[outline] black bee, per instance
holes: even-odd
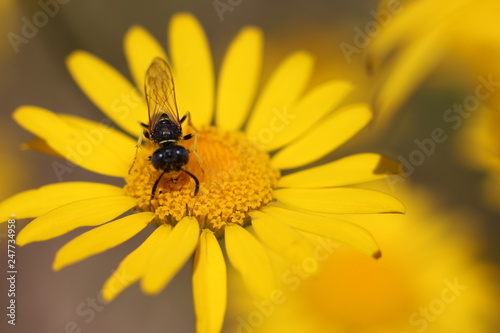
[[[149,125],[141,123],[144,128],[143,135],[149,140],[158,146],[158,148],[149,159],[157,170],[163,171],[153,185],[151,197],[154,197],[159,183],[164,174],[171,172],[176,172],[183,171],[193,179],[195,183],[194,195],[196,196],[199,190],[199,181],[195,175],[185,169],[184,166],[188,163],[190,150],[186,149],[182,144],[184,140],[188,140],[196,136],[194,132],[183,136],[182,129],[182,124],[187,118],[190,125],[190,115],[188,111],[180,120],[177,108],[174,83],[172,73],[169,66],[166,61],[160,58],[155,58],[147,71],[145,79],[145,94],[148,107]],[[194,150],[196,149],[196,139],[195,141]]]

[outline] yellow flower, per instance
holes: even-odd
[[[393,114],[418,86],[438,66],[444,67],[453,63],[452,75],[453,82],[469,80],[478,86],[477,78],[482,77],[484,81],[489,82],[488,90],[482,93],[489,102],[500,103],[498,86],[500,78],[500,68],[497,61],[500,56],[500,22],[496,15],[500,10],[500,2],[493,0],[429,0],[405,1],[383,0],[381,6],[395,8],[395,4],[399,4],[380,34],[373,39],[367,54],[370,68],[378,73],[383,82],[375,97],[375,110],[381,113],[381,121],[385,121]],[[469,77],[472,71],[473,77]]]
[[[476,116],[470,118],[459,138],[461,138],[456,145],[456,149],[461,156],[464,163],[470,167],[476,169],[486,172],[487,176],[483,181],[482,187],[485,201],[492,209],[500,211],[500,134],[498,130],[500,123],[500,112],[483,106]]]
[[[384,257],[378,261],[373,261],[348,248],[342,246],[331,252],[330,258],[323,258],[322,270],[318,276],[291,274],[287,268],[282,275],[281,293],[272,301],[257,300],[245,294],[243,289],[230,295],[231,312],[227,318],[233,318],[234,331],[260,333],[281,331],[295,333],[304,332],[352,332],[375,333],[387,332],[410,333],[424,332],[433,333],[451,332],[458,333],[481,333],[496,332],[499,324],[500,292],[498,281],[500,274],[498,268],[479,258],[480,249],[477,240],[473,240],[473,231],[463,227],[466,223],[479,217],[467,211],[443,212],[438,198],[434,197],[426,190],[401,185],[397,194],[408,203],[408,213],[404,215],[366,217],[360,216],[349,217],[372,232],[384,249]]]
[[[439,117],[454,130],[467,129],[461,134],[462,140],[457,146],[457,152],[466,157],[463,162],[488,172],[488,178],[484,180],[484,190],[487,200],[494,209],[500,208],[500,151],[498,130],[500,103],[500,68],[498,60],[500,56],[500,22],[497,17],[500,7],[500,2],[496,0],[438,0],[403,1],[379,36],[374,38],[368,52],[369,63],[383,81],[375,97],[375,110],[380,113],[380,122],[386,122],[429,75],[438,66],[445,69],[440,71],[442,76],[435,86],[442,84],[444,79],[447,87],[453,88],[457,94],[456,103],[451,103]],[[391,0],[384,0],[381,9],[400,2]],[[441,91],[439,96],[433,95],[431,100],[442,101],[443,96]],[[466,87],[457,90],[457,81]]]
[[[370,256],[380,257],[380,250],[373,238],[364,228],[338,218],[338,214],[354,213],[400,213],[405,210],[400,201],[385,193],[349,186],[385,177],[398,171],[398,164],[380,155],[368,153],[354,155],[300,171],[296,170],[320,159],[341,145],[367,125],[372,116],[367,105],[357,104],[336,108],[353,87],[348,82],[331,80],[304,92],[313,66],[313,58],[305,52],[297,52],[286,58],[272,74],[256,99],[262,60],[263,38],[259,28],[245,27],[232,42],[222,64],[216,89],[210,50],[202,27],[191,14],[174,15],[169,28],[169,58],[158,42],[142,27],[134,26],[125,34],[125,51],[132,76],[138,87],[144,87],[144,75],[155,57],[168,59],[174,73],[178,106],[181,113],[190,111],[194,125],[184,129],[196,132],[197,146],[185,168],[200,180],[199,194],[194,195],[194,179],[183,172],[167,174],[152,197],[153,185],[160,174],[148,159],[155,147],[150,143],[135,151],[136,139],[142,129],[138,122],[147,123],[147,105],[142,94],[118,72],[102,60],[86,52],[76,51],[66,59],[69,71],[85,94],[127,134],[111,127],[107,120],[96,122],[31,106],[20,107],[14,114],[15,121],[38,137],[30,146],[67,159],[70,163],[61,166],[62,173],[72,163],[96,173],[125,179],[125,187],[89,182],[64,182],[21,193],[6,200],[0,206],[1,219],[37,217],[20,232],[17,239],[19,245],[54,238],[82,226],[97,226],[69,242],[57,252],[52,268],[57,270],[123,243],[150,225],[154,230],[144,243],[126,257],[104,285],[102,295],[105,300],[112,300],[126,287],[140,280],[142,290],[149,294],[159,293],[194,252],[193,290],[198,332],[218,332],[221,328],[226,307],[226,265],[217,238],[224,238],[228,260],[241,274],[248,288],[258,297],[267,298],[276,286],[269,255],[269,249],[292,261],[300,261],[315,250],[305,234],[317,234],[348,244]],[[195,149],[192,139],[185,142],[187,147]],[[253,235],[245,227],[251,224],[255,231]],[[131,209],[137,213],[119,217]]]

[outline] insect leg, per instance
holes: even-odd
[[[188,125],[191,125],[190,113],[188,110],[184,115],[179,121],[181,124],[187,119],[185,118],[188,118],[189,116]]]
[[[159,183],[164,174],[166,173],[165,170],[160,174],[160,175],[156,181],[155,182],[152,189],[151,198],[152,200],[155,196],[156,190]]]
[[[181,170],[188,174],[195,182],[195,188],[194,195],[195,197],[198,193],[200,184],[199,185],[199,181],[196,176],[192,173],[183,168],[181,168]]]
[[[188,140],[189,139],[194,138],[193,149],[189,150],[189,152],[193,152],[196,157],[200,165],[204,164],[203,163],[203,161],[201,157],[197,152],[197,137],[196,133],[191,133],[183,137],[184,140]]]
[[[198,131],[194,126],[192,122],[192,120],[191,115],[189,111],[186,111],[186,112],[182,118],[178,121],[182,124],[187,118],[188,122],[187,123],[189,127],[190,127],[195,130],[196,133]]]
[[[183,135],[183,140],[188,140],[194,137],[194,140],[193,149],[189,151],[194,153],[200,165],[204,163],[202,159],[197,152],[197,137],[196,133],[191,133],[184,136]],[[192,124],[191,121],[191,116],[189,111],[187,111],[184,116],[180,119],[180,123],[183,123],[187,118],[188,120],[188,125],[194,129],[196,130]]]
[[[136,150],[133,162],[130,168],[129,169],[128,174],[130,175],[131,172],[135,164],[137,158],[138,150],[142,145],[143,137],[145,137],[149,139],[149,132],[146,130],[142,130],[140,136],[139,134],[138,140],[136,146]]]

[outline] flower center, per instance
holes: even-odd
[[[381,328],[386,328],[390,331],[400,332],[408,323],[408,317],[419,305],[416,298],[417,292],[409,274],[405,271],[404,267],[397,257],[384,257],[382,261],[375,261],[371,258],[346,247],[340,247],[330,259],[323,265],[323,273],[311,283],[304,283],[304,289],[299,293],[306,303],[314,305],[315,313],[331,325],[336,327],[335,330],[356,332],[377,331]]]
[[[189,174],[183,171],[164,173],[152,198],[153,187],[162,172],[155,169],[149,158],[158,147],[150,143],[138,149],[136,160],[126,180],[125,194],[137,198],[137,208],[142,211],[154,211],[157,215],[157,223],[166,223],[174,225],[187,214],[197,218],[202,228],[209,228],[218,236],[222,236],[225,225],[229,223],[245,225],[251,221],[247,213],[269,203],[273,199],[272,192],[279,177],[279,171],[271,167],[269,155],[254,144],[242,132],[226,132],[213,127],[205,127],[196,132],[196,137],[182,143],[188,150],[193,150],[196,141],[196,150],[189,153],[189,163],[184,167],[200,181],[199,192],[195,195],[195,181]]]

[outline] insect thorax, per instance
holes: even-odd
[[[167,118],[163,118],[158,121],[155,126],[151,134],[153,141],[157,143],[168,142],[176,142],[181,138],[182,134],[182,129],[178,125]]]

